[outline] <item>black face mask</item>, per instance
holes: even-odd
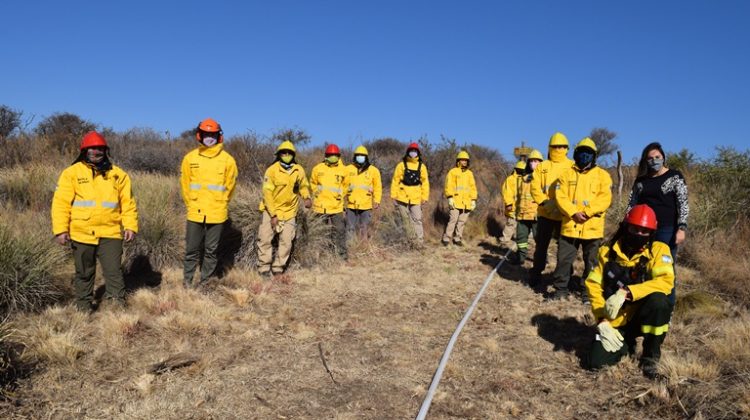
[[[574,152],[574,160],[577,167],[582,170],[586,168],[594,162],[595,153],[591,151],[586,148],[578,149]]]
[[[630,232],[625,232],[621,239],[620,245],[622,250],[626,255],[631,256],[639,252],[647,245],[651,238],[651,235],[647,236],[643,236],[629,233]]]

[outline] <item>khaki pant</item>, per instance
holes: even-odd
[[[445,230],[442,241],[446,243],[451,241],[451,236],[453,236],[453,240],[457,243],[462,243],[462,237],[465,224],[468,219],[470,211],[469,210],[451,209],[449,213],[450,218]]]
[[[217,224],[199,223],[187,221],[186,234],[186,250],[184,264],[184,283],[186,287],[191,287],[194,275],[199,262],[201,267],[200,274],[200,282],[204,284],[215,271],[218,264],[217,251],[224,224],[222,223]]]
[[[296,221],[294,218],[284,221],[279,221],[282,227],[281,233],[278,233],[278,248],[274,259],[272,241],[277,234],[272,227],[270,214],[264,210],[259,228],[256,245],[258,249],[258,271],[261,273],[267,273],[272,270],[275,273],[282,273],[285,269],[291,254],[292,247],[296,234]]]
[[[515,218],[507,217],[506,222],[502,234],[502,236],[500,241],[502,245],[508,248],[512,248],[514,245],[513,239],[515,232],[516,234],[517,221]]]
[[[423,243],[424,239],[424,234],[422,222],[422,208],[420,204],[408,204],[397,201],[397,208],[405,225],[407,228],[407,232],[411,238],[416,238],[417,243]]]
[[[123,302],[125,297],[125,287],[121,265],[123,246],[121,239],[101,238],[98,245],[85,244],[73,241],[71,245],[74,257],[75,271],[74,287],[77,307],[82,310],[86,311],[90,310],[94,297],[94,288],[96,264],[98,258],[105,281],[105,299],[112,299]]]

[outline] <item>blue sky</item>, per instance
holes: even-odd
[[[669,152],[685,147],[703,157],[711,156],[716,146],[729,144],[746,151],[745,130],[750,117],[750,2],[746,1],[367,1],[120,1],[13,1],[4,1],[0,7],[4,22],[0,29],[5,60],[0,75],[0,102],[40,119],[55,112],[71,112],[116,131],[145,126],[175,134],[192,127],[208,115],[220,121],[228,135],[254,131],[263,135],[285,127],[300,127],[311,133],[314,143],[333,142],[346,146],[386,135],[408,141],[424,135],[436,141],[442,135],[499,149],[506,157],[521,140],[544,151],[549,135],[560,130],[574,143],[598,125],[614,130],[626,160],[635,158],[646,143],[659,139]]]

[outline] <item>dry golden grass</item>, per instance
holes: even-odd
[[[202,293],[182,288],[180,269],[166,269],[160,289],[141,289],[130,295],[126,310],[102,310],[87,318],[69,307],[58,307],[19,318],[29,356],[47,367],[23,382],[17,396],[21,407],[6,407],[7,417],[76,416],[127,418],[243,417],[272,418],[401,418],[415,415],[452,330],[495,262],[482,246],[429,248],[429,258],[418,252],[403,252],[362,242],[349,262],[296,270],[269,281],[243,270],[233,270]],[[697,306],[688,306],[675,320],[664,348],[663,381],[653,382],[642,377],[635,360],[628,360],[595,374],[579,367],[593,333],[584,323],[585,310],[576,300],[550,303],[516,280],[522,273],[518,268],[504,267],[487,292],[459,340],[431,408],[429,418],[596,418],[611,412],[629,418],[681,418],[688,415],[709,418],[735,413],[735,417],[747,414],[747,380],[748,316],[691,316]],[[150,365],[181,354],[195,355],[198,362],[159,374],[149,373]],[[332,373],[326,373],[319,351]]]
[[[51,307],[32,320],[32,324],[26,329],[19,332],[21,341],[28,347],[25,356],[33,360],[54,365],[73,365],[80,356],[84,354],[83,338],[90,330],[87,315],[76,310],[72,305]]]

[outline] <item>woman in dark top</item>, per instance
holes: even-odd
[[[665,154],[659,142],[652,142],[644,148],[639,164],[638,175],[634,183],[630,196],[627,211],[637,204],[646,204],[655,211],[658,224],[654,239],[665,243],[669,245],[673,261],[676,261],[677,248],[685,239],[689,210],[687,186],[683,175],[677,170],[668,169],[665,165]],[[675,304],[675,293],[674,288],[669,298],[671,302]]]

